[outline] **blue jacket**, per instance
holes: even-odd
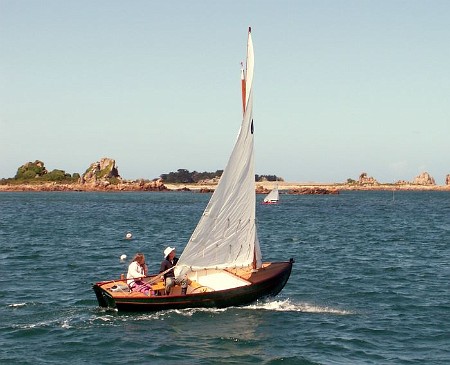
[[[166,259],[161,262],[160,271],[159,271],[160,273],[165,271],[175,266],[178,261],[178,258],[175,257],[172,262],[166,258]],[[174,270],[172,270],[163,275],[165,279],[168,277],[175,277]]]

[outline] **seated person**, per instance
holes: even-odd
[[[178,258],[175,257],[176,251],[175,253],[175,248],[167,247],[164,251],[164,259],[161,263],[160,269],[160,273],[166,272],[164,275],[165,285],[165,291],[166,295],[169,295],[172,287],[176,284],[181,285],[182,290],[180,294],[185,295],[187,291],[188,280],[184,279],[175,278],[174,270],[172,269],[176,264],[178,262]],[[165,271],[169,270],[168,272]]]
[[[132,291],[141,292],[147,295],[149,294],[150,286],[143,281],[143,277],[147,276],[148,270],[147,266],[145,262],[145,256],[141,253],[137,253],[134,257],[128,268],[127,277],[127,283],[131,290]]]

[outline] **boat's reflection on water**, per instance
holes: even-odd
[[[120,321],[125,335],[133,335],[133,332],[141,333],[142,326],[148,327],[148,331],[157,336],[164,334],[171,337],[186,336],[199,339],[199,338],[243,340],[253,340],[257,338],[262,339],[265,335],[262,333],[258,333],[258,328],[265,322],[268,311],[255,310],[254,306],[232,307],[222,309],[210,308],[195,308],[179,310],[170,310],[151,313],[117,313],[112,317]]]
[[[121,337],[128,345],[141,347],[144,358],[150,357],[154,360],[165,359],[174,361],[179,359],[200,361],[200,363],[225,363],[247,358],[254,358],[258,364],[265,352],[263,344],[270,338],[270,316],[267,311],[262,311],[249,307],[229,307],[225,309],[198,309],[170,310],[151,313],[113,313],[110,318],[114,326],[120,327]]]

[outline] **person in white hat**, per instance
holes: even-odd
[[[170,295],[171,288],[175,286],[175,284],[181,285],[182,290],[180,294],[184,295],[186,294],[188,282],[184,279],[179,280],[175,278],[174,270],[172,269],[176,264],[178,262],[178,258],[175,257],[176,253],[175,247],[168,246],[164,251],[164,259],[161,263],[160,269],[160,273],[166,272],[164,273],[165,287],[165,291],[166,295]]]

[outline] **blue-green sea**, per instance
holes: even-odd
[[[450,364],[450,192],[344,192],[338,195],[280,195],[280,205],[257,205],[258,230],[265,261],[279,261],[294,258],[296,262],[290,280],[278,296],[246,306],[216,310],[204,309],[171,310],[152,313],[120,313],[99,308],[91,284],[97,281],[121,277],[135,252],[143,251],[151,271],[157,271],[166,245],[174,245],[181,254],[211,194],[171,192],[167,193],[100,193],[68,192],[0,193],[0,364],[387,364]],[[132,240],[123,239],[128,231],[134,235]],[[119,260],[122,254],[127,254],[127,261]]]

